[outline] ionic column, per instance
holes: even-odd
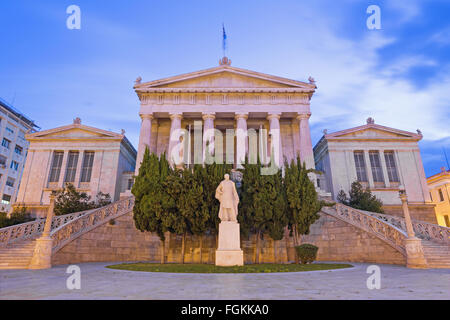
[[[182,114],[171,114],[170,116],[171,122],[170,135],[168,153],[167,155],[170,163],[178,165],[184,159],[179,159],[180,157],[178,153],[179,152],[179,148],[175,148],[175,147],[180,146],[181,126]]]
[[[141,125],[139,141],[138,152],[136,162],[135,175],[138,175],[140,166],[146,149],[148,147],[150,151],[151,132],[153,116],[152,114],[141,114]]]
[[[305,114],[299,114],[296,119],[299,120],[300,147],[300,158],[302,162],[305,162],[307,169],[315,169],[315,164],[313,151],[311,137],[310,132],[309,119],[312,114],[309,113]]]
[[[245,162],[245,158],[248,153],[248,139],[247,124],[248,114],[235,114],[236,126],[236,164],[236,168],[243,168],[242,164]]]
[[[215,137],[214,132],[214,127],[215,113],[205,113],[207,114],[202,114],[202,118],[204,122],[203,125],[203,164],[207,158],[211,158],[214,154],[214,139]],[[206,154],[209,153],[209,155]]]
[[[271,137],[270,150],[270,155],[274,157],[275,163],[278,168],[282,167],[283,163],[283,158],[282,145],[281,136],[280,121],[279,123],[280,115],[278,114],[269,114],[267,118],[269,121],[270,130],[269,133]]]

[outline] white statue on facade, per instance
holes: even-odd
[[[238,209],[239,197],[236,190],[235,183],[228,178],[230,178],[228,174],[225,174],[224,179],[219,185],[216,190],[215,197],[219,200],[220,204],[219,217],[221,221],[231,221],[236,222],[237,220]]]

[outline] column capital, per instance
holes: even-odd
[[[216,117],[214,112],[210,113],[202,113],[202,119],[205,120],[210,119],[214,120],[215,118]]]
[[[248,118],[248,113],[238,113],[236,114],[235,115],[235,120],[242,119],[247,120]]]
[[[153,114],[140,114],[140,116],[142,120],[146,119],[153,120],[154,118]]]
[[[183,117],[181,113],[172,113],[174,114],[170,114],[169,116],[171,120],[177,119],[181,120]]]
[[[282,114],[278,114],[274,113],[273,114],[269,114],[267,117],[267,120],[276,119],[280,119],[281,115]]]
[[[296,118],[298,120],[303,120],[307,119],[306,120],[310,118],[311,117],[311,113],[300,113],[302,114],[298,114]]]

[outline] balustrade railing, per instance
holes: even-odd
[[[420,221],[412,220],[413,229],[417,237],[421,239],[443,243],[450,245],[450,228],[445,227],[438,225]],[[369,212],[363,211],[370,215],[393,225],[405,231],[406,231],[406,227],[404,218],[400,217],[387,215],[378,213]]]
[[[45,219],[37,219],[37,220],[8,227],[0,229],[0,247],[4,247],[13,242],[19,240],[34,238],[35,237],[43,232],[45,223]]]
[[[41,218],[33,221],[4,228],[0,228],[0,247],[4,247],[11,243],[15,242],[15,241],[31,239],[35,238],[42,234],[44,229],[46,218]],[[64,215],[58,216],[54,216],[52,220],[52,230],[53,230],[75,219],[92,211],[91,209],[86,211],[80,212]]]
[[[52,230],[51,235],[53,242],[53,254],[55,253],[64,246],[78,237],[111,219],[118,217],[128,212],[133,208],[134,202],[134,197],[130,197],[125,199],[115,202],[107,206],[92,210],[83,215],[77,217],[72,220],[67,222]]]
[[[321,210],[328,214],[375,235],[382,240],[388,243],[404,255],[406,255],[404,240],[407,236],[406,232],[385,220],[382,220],[365,212],[343,205],[338,203],[333,207],[325,207]]]

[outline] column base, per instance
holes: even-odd
[[[244,264],[243,255],[243,251],[241,250],[216,250],[215,263],[216,266],[243,266]]]
[[[51,260],[53,243],[53,239],[50,237],[42,237],[36,240],[36,244],[31,262],[28,269],[47,269],[51,268]]]
[[[412,237],[405,239],[405,246],[407,259],[406,268],[423,269],[427,269],[428,265],[424,254],[420,239],[415,237]]]

